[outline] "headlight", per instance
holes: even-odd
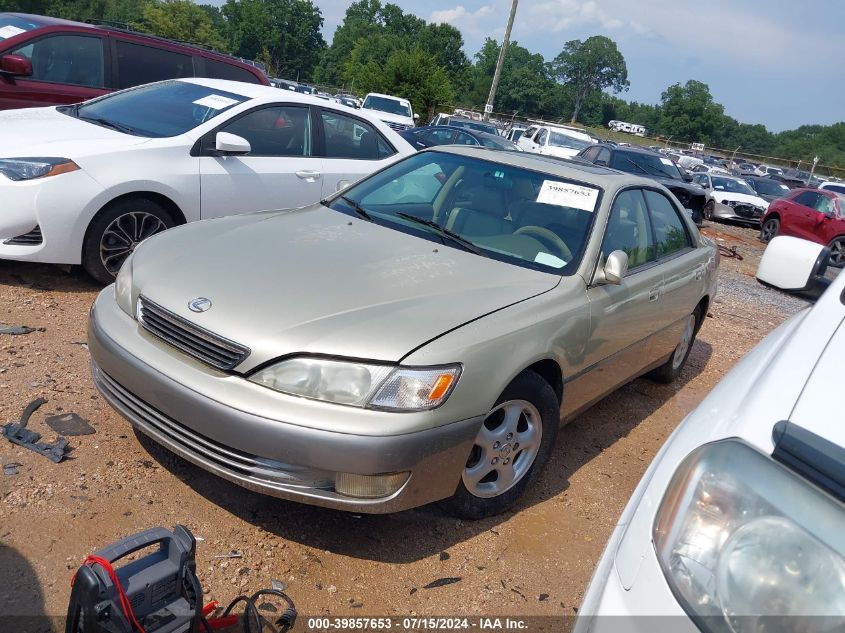
[[[134,251],[126,259],[122,265],[116,277],[114,285],[115,299],[119,307],[125,312],[133,317],[132,298],[132,274]]]
[[[461,371],[460,366],[414,368],[365,363],[352,361],[300,357],[283,361],[258,371],[248,378],[253,382],[284,393],[339,404],[388,410],[407,411],[432,409],[442,404],[453,390]]]
[[[726,440],[699,448],[684,460],[673,478],[659,508],[653,531],[654,542],[662,572],[682,606],[705,630],[717,633],[753,633],[807,630],[836,631],[845,626],[845,506],[805,481],[790,470],[738,440]]]
[[[79,166],[71,160],[66,158],[0,158],[0,172],[12,181],[21,181],[53,176],[78,170]]]

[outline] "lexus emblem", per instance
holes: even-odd
[[[201,313],[209,310],[212,305],[212,301],[207,298],[203,297],[197,297],[189,302],[188,306],[190,310],[197,313]]]

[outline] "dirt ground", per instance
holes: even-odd
[[[750,348],[805,303],[761,287],[753,278],[762,248],[753,229],[711,224],[704,232],[729,247],[736,246],[744,260],[722,257],[719,299],[713,304],[678,385],[665,386],[639,379],[604,400],[562,430],[553,456],[540,481],[512,513],[479,522],[458,522],[431,506],[390,516],[358,516],[289,503],[251,493],[202,471],[133,433],[129,425],[108,407],[92,387],[85,341],[88,309],[98,289],[87,277],[48,266],[0,262],[0,322],[44,329],[24,336],[0,335],[0,423],[17,420],[26,404],[39,396],[48,399],[29,424],[51,442],[55,435],[43,422],[49,414],[73,412],[90,421],[97,434],[71,438],[72,458],[58,465],[0,439],[0,465],[18,463],[17,474],[0,474],[0,614],[63,614],[67,607],[70,577],[85,555],[123,536],[152,526],[184,523],[200,538],[197,568],[207,597],[227,602],[240,593],[268,586],[273,578],[285,582],[300,611],[300,631],[308,615],[572,615],[577,611],[596,562],[626,501],[657,450],[680,421]],[[444,577],[458,580],[432,589],[424,586]],[[242,558],[214,558],[235,550]]]

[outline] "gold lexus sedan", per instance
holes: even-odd
[[[92,309],[89,332],[94,381],[108,402],[141,432],[195,464],[247,488],[281,498],[355,512],[385,513],[440,501],[457,516],[479,518],[508,510],[537,478],[552,452],[559,426],[619,386],[647,372],[658,381],[672,381],[680,373],[715,291],[718,254],[667,190],[655,182],[605,168],[536,155],[468,147],[439,147],[407,158],[309,207],[211,220],[169,230],[141,244],[124,264],[114,285],[102,291]]]

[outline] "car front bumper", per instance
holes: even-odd
[[[92,201],[102,194],[103,188],[83,170],[46,178],[15,182],[0,174],[0,259],[50,263],[79,264],[81,260],[82,241],[85,231]]]
[[[186,357],[177,379],[153,366],[161,355],[178,356],[182,353],[152,338],[115,304],[111,285],[100,293],[91,311],[88,336],[94,382],[105,399],[138,430],[187,460],[219,476],[251,490],[280,498],[331,508],[364,513],[385,513],[403,510],[443,499],[454,493],[482,420],[481,416],[398,435],[360,435],[289,423],[284,405],[292,398],[253,384],[241,377],[202,368]],[[408,473],[407,478],[397,491],[372,499],[342,494],[334,489],[338,473],[371,476],[389,473]],[[256,397],[278,399],[276,417],[228,405],[225,397],[240,390],[255,390]],[[296,398],[297,414],[290,417],[301,419],[301,408],[312,406],[316,412],[327,405]],[[355,410],[349,414],[382,416],[386,413]],[[131,348],[144,350],[144,354],[130,353],[124,345],[132,336]]]
[[[762,218],[765,212],[764,208],[749,205],[739,204],[735,206],[726,205],[718,202],[714,202],[713,218],[732,220],[758,226],[759,226]]]

